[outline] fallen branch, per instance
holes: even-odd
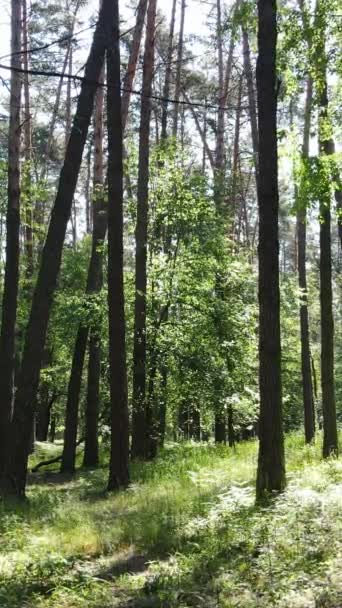
[[[34,473],[38,471],[41,467],[46,466],[60,462],[62,459],[62,454],[60,454],[60,455],[48,460],[45,460],[40,462],[31,469],[31,472]],[[76,446],[77,447],[86,440],[83,436],[82,438],[77,441]]]

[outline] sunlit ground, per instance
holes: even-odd
[[[238,445],[236,449],[192,444],[168,446],[155,463],[134,466],[132,473],[133,483],[127,492],[111,495],[104,493],[107,475],[106,466],[96,471],[81,472],[71,481],[56,474],[56,465],[48,472],[31,475],[28,505],[1,508],[0,608],[39,608],[180,607],[235,607],[342,608],[342,462],[335,460],[322,462],[320,440],[313,447],[304,447],[301,435],[292,435],[287,440],[288,490],[282,495],[261,508],[254,505],[254,480],[256,465],[257,443],[251,442]],[[60,446],[40,446],[32,461],[60,450]]]

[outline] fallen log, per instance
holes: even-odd
[[[31,472],[34,473],[38,471],[41,467],[46,466],[60,462],[62,459],[62,452],[61,454],[51,459],[41,461],[31,469]],[[76,446],[77,447],[86,440],[83,436],[82,438],[77,441]]]

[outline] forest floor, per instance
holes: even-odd
[[[108,495],[104,491],[107,475],[106,465],[95,471],[81,471],[71,480],[60,476],[52,466],[48,472],[31,474],[27,505],[0,506],[0,608],[141,608],[232,607],[342,608],[342,462],[337,460],[322,461],[320,439],[313,447],[305,447],[300,435],[290,435],[286,443],[288,490],[262,507],[255,505],[254,492],[257,444],[253,441],[238,445],[236,449],[194,444],[168,445],[154,463],[132,465],[132,486],[125,492]],[[31,464],[60,450],[60,446],[39,444]]]

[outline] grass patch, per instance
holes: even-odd
[[[108,495],[104,492],[107,476],[106,466],[95,471],[81,471],[71,480],[66,480],[55,473],[56,465],[48,472],[31,476],[28,504],[11,508],[0,505],[0,608],[110,608],[131,606],[192,607],[252,608],[270,606],[301,608],[342,608],[342,577],[339,566],[342,554],[342,465],[338,460],[321,461],[321,440],[308,448],[299,434],[288,436],[286,443],[288,478],[288,490],[265,508],[254,505],[254,483],[258,445],[253,441],[241,444],[234,450],[221,446],[185,444],[167,446],[154,463],[132,465],[132,485],[126,492]],[[40,445],[33,459],[34,463],[46,456],[51,458],[60,447]]]

